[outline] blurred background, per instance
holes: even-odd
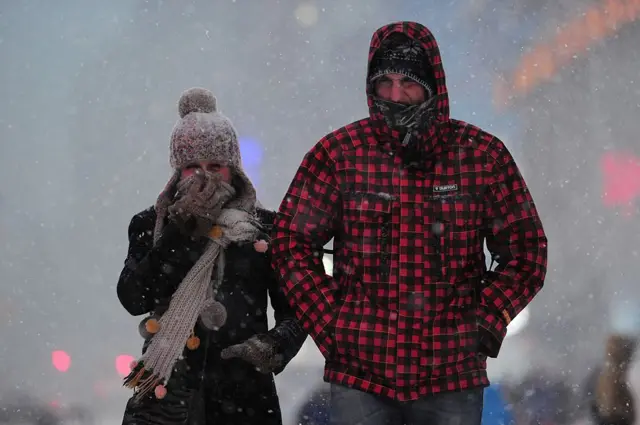
[[[264,205],[276,210],[304,154],[322,135],[367,114],[364,88],[369,39],[376,28],[393,20],[416,20],[431,28],[440,44],[452,105],[452,116],[480,126],[501,138],[513,153],[533,193],[551,243],[547,283],[543,291],[511,327],[500,358],[490,362],[490,376],[495,384],[521,385],[531,376],[552,376],[575,393],[603,354],[603,340],[612,328],[640,330],[639,242],[640,170],[640,2],[631,0],[383,0],[279,0],[267,2],[250,0],[57,0],[2,0],[0,10],[0,403],[33,403],[66,413],[75,407],[101,423],[118,424],[129,392],[120,387],[131,356],[138,355],[142,343],[137,331],[138,318],[131,318],[118,302],[115,288],[127,251],[127,227],[131,216],[152,204],[170,175],[168,162],[169,134],[178,116],[176,103],[183,90],[198,85],[214,91],[220,110],[232,119],[240,135],[244,163]],[[299,413],[313,391],[321,390],[322,358],[310,340],[288,369],[277,378],[286,425],[302,423],[309,414]]]

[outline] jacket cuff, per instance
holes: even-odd
[[[489,357],[496,358],[498,355],[507,332],[508,321],[510,321],[508,314],[497,314],[481,309],[478,315],[479,337],[479,352]]]
[[[197,251],[203,251],[210,238],[203,236],[192,236],[182,233],[178,225],[171,221],[168,221],[164,228],[156,246],[161,251],[181,249],[185,249]]]
[[[306,337],[306,333],[295,319],[285,319],[266,334],[274,341],[276,349],[276,355],[281,356],[282,360],[281,365],[273,371],[275,375],[276,375],[283,371],[287,364],[293,359],[300,349]]]

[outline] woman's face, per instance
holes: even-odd
[[[204,172],[217,173],[221,175],[223,181],[229,184],[231,183],[232,175],[230,168],[222,164],[211,161],[201,161],[190,164],[182,169],[180,179],[182,180],[187,178],[191,176],[199,170]]]

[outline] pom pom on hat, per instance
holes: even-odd
[[[194,87],[183,92],[178,103],[178,111],[181,118],[176,123],[172,133],[170,145],[170,164],[174,170],[180,170],[192,163],[203,161],[210,161],[225,164],[236,171],[242,169],[237,133],[230,120],[217,110],[217,102],[212,92],[204,88]]]
[[[183,118],[187,115],[193,112],[204,113],[212,113],[217,111],[217,104],[216,99],[212,92],[206,89],[195,87],[197,88],[192,88],[182,93],[178,104],[180,117]]]

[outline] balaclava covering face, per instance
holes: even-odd
[[[385,39],[378,52],[373,59],[369,79],[372,84],[379,78],[387,74],[399,74],[410,78],[422,85],[425,90],[425,101],[419,104],[411,105],[402,104],[378,98],[375,101],[378,108],[382,112],[389,127],[397,131],[402,135],[407,135],[428,125],[433,117],[436,88],[435,78],[429,62],[428,55],[420,43],[401,33],[396,33]]]

